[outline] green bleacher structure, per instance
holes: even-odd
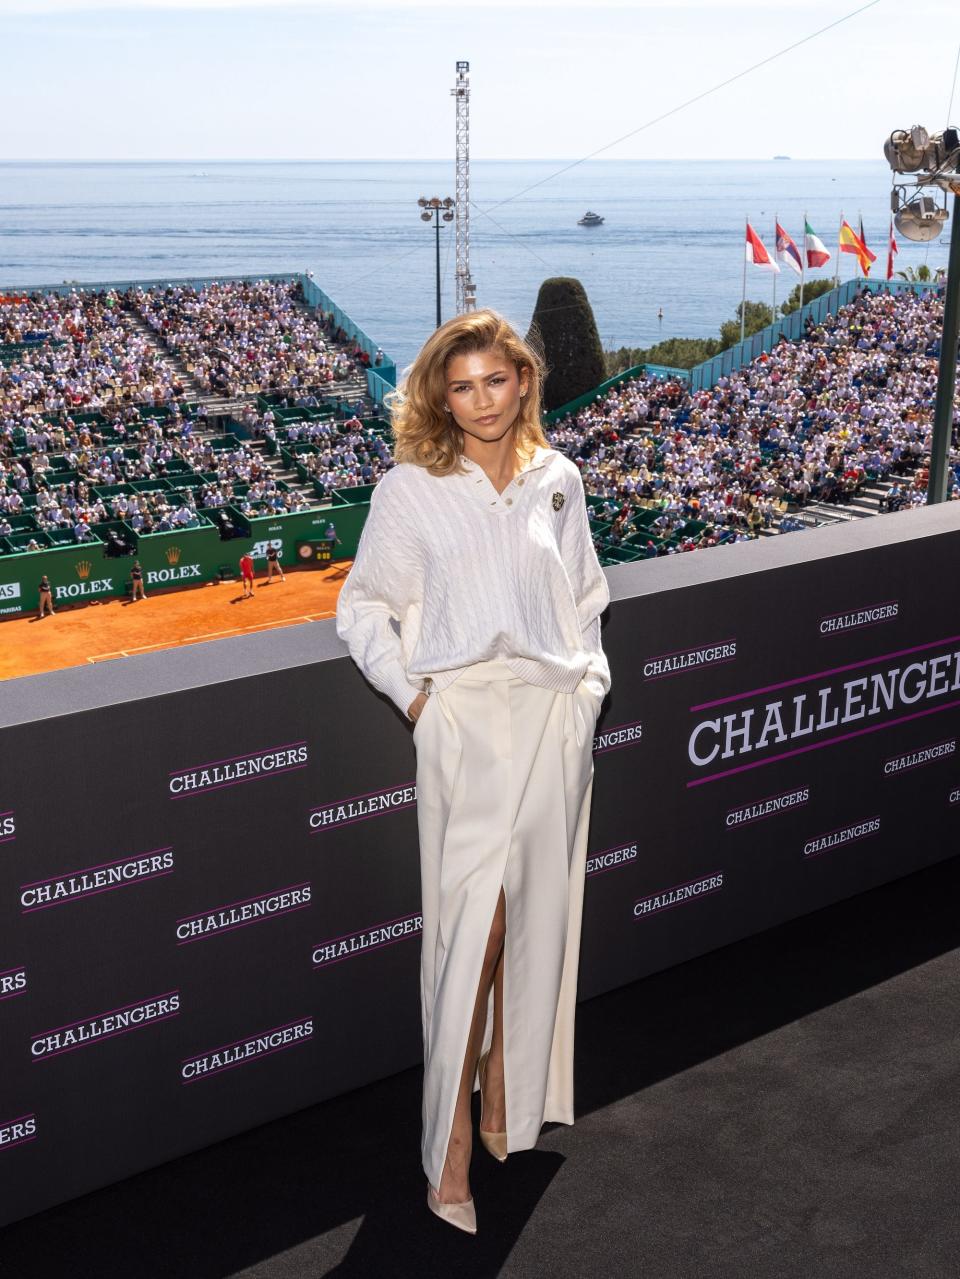
[[[608,541],[608,536],[612,525],[610,521],[591,519],[590,525],[601,566],[649,557],[650,545],[657,554],[679,547],[686,541],[700,542],[704,535],[716,531],[711,522],[695,519],[688,519],[667,534],[655,529],[654,524],[663,512],[659,505],[633,507],[626,529],[617,542]],[[603,507],[604,498],[588,494],[587,505],[595,512]]]
[[[71,529],[42,529],[35,516],[39,500],[36,493],[23,494],[23,511],[8,519],[12,532],[0,538],[0,577],[20,577],[8,587],[28,602],[43,571],[66,601],[91,594],[116,595],[129,592],[129,558],[107,555],[108,544],[117,537],[137,555],[144,567],[148,586],[219,580],[245,549],[263,563],[269,543],[279,544],[283,565],[300,563],[299,546],[321,540],[332,522],[337,540],[332,559],[351,559],[356,551],[375,484],[365,484],[328,491],[306,463],[326,448],[326,440],[289,439],[290,430],[301,423],[328,423],[340,430],[353,413],[334,402],[314,407],[282,406],[283,392],[256,396],[259,412],[272,408],[277,439],[265,439],[266,453],[278,456],[304,485],[312,485],[318,504],[301,511],[276,513],[265,502],[257,514],[243,512],[250,485],[232,482],[229,502],[201,506],[203,487],[219,483],[217,471],[194,471],[184,457],[168,459],[163,474],[106,485],[89,482],[90,492],[108,504],[117,494],[169,493],[175,502],[192,494],[198,513],[189,525],[160,533],[138,534],[125,520],[112,518],[90,527],[90,537],[77,542]],[[649,557],[651,541],[656,552],[678,546],[685,537],[697,541],[712,527],[705,521],[689,520],[666,537],[652,530],[661,510],[656,502],[635,505],[628,525],[616,543],[609,542],[610,520],[600,515],[606,499],[588,494],[592,532],[601,566],[629,562]],[[140,448],[115,429],[104,412],[72,413],[76,425],[87,425],[103,439],[96,447],[119,446],[128,462],[140,462]],[[240,449],[251,432],[237,420],[229,417],[221,434],[202,438],[215,454]],[[80,478],[64,455],[51,456],[42,481],[53,491]],[[360,418],[361,430],[393,446],[390,423],[379,417]],[[167,421],[172,410],[139,405],[141,420]],[[24,432],[13,432],[14,453],[27,452]],[[220,525],[225,516],[237,535],[224,541]],[[0,590],[0,614],[11,611]],[[285,493],[289,486],[278,480],[277,490]],[[183,406],[191,414],[197,405]]]
[[[89,526],[89,536],[77,541],[72,528],[42,528],[36,517],[38,493],[22,493],[22,511],[4,517],[12,530],[0,538],[0,617],[35,607],[37,584],[44,573],[50,578],[56,603],[129,594],[129,572],[133,554],[141,561],[148,587],[211,582],[236,573],[239,556],[247,551],[264,566],[268,545],[278,545],[285,567],[304,562],[299,547],[324,542],[331,524],[336,541],[329,557],[316,560],[325,563],[354,557],[369,506],[372,484],[327,492],[297,458],[320,451],[319,444],[285,439],[288,428],[298,422],[328,421],[341,427],[350,414],[338,414],[335,404],[315,408],[274,408],[278,440],[265,443],[314,488],[317,504],[294,512],[275,512],[265,501],[256,513],[243,511],[251,485],[233,481],[229,501],[221,505],[201,506],[203,486],[220,484],[217,471],[195,471],[183,457],[168,459],[163,474],[106,485],[87,480],[91,495],[102,498],[107,507],[117,494],[169,493],[175,502],[190,493],[197,504],[197,517],[185,526],[163,532],[139,533],[126,521],[112,518]],[[141,458],[140,447],[115,429],[104,412],[71,413],[74,424],[89,426],[100,438],[94,447],[120,447],[126,461],[136,464]],[[41,482],[54,493],[81,477],[64,455],[50,455]],[[216,454],[241,448],[247,432],[232,418],[223,434],[202,439]],[[390,425],[381,418],[362,419],[362,429],[391,443]],[[166,421],[172,411],[140,404],[140,420]],[[19,428],[12,436],[13,455],[28,453],[25,433]],[[117,537],[131,552],[120,557],[108,553]],[[236,535],[224,541],[219,526],[225,515]],[[283,396],[257,398],[261,408]],[[290,492],[290,485],[278,479],[277,492]]]
[[[56,340],[45,339],[41,341],[28,341],[16,343],[6,343],[0,344],[0,364],[10,364],[32,354],[61,347],[67,344],[64,339]]]

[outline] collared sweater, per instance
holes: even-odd
[[[501,659],[524,681],[569,693],[581,682],[601,701],[611,686],[609,665],[601,645],[600,616],[609,601],[609,588],[592,542],[582,478],[574,462],[555,449],[539,447],[500,495],[482,467],[461,453],[463,472],[437,477],[416,463],[399,463],[385,473],[371,493],[370,507],[353,564],[337,598],[336,629],[364,676],[405,714],[421,690],[447,688],[472,663]]]

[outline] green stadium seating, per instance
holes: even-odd
[[[354,505],[369,502],[371,493],[376,486],[371,484],[333,490],[332,499],[334,505]]]
[[[47,530],[46,535],[53,546],[78,546],[82,544],[75,539],[71,529],[57,528]],[[88,539],[82,545],[87,546],[102,546],[99,540]]]
[[[40,526],[33,514],[22,513],[21,514],[13,515],[6,517],[14,533],[25,532],[34,532],[40,530]]]
[[[634,548],[622,547],[610,547],[605,549],[602,554],[601,563],[607,565],[620,563],[633,562],[643,557],[641,553]]]
[[[40,551],[50,549],[54,544],[45,532],[38,530],[31,531],[25,530],[9,534],[0,540],[8,546],[8,553],[17,554],[26,553],[27,544],[32,540],[38,542]]]
[[[29,342],[0,344],[0,363],[9,364],[21,360],[23,356],[46,349],[58,348],[66,345],[65,340],[46,339],[40,342]]]

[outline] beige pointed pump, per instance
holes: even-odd
[[[481,1113],[479,1135],[482,1143],[487,1151],[500,1162],[505,1162],[507,1157],[507,1131],[495,1132],[487,1132],[482,1129],[483,1115],[483,1096],[486,1067],[490,1049],[488,1049],[480,1058],[478,1064],[478,1071],[481,1099]]]
[[[457,1203],[445,1203],[440,1200],[437,1192],[428,1181],[427,1202],[428,1206],[433,1213],[450,1224],[468,1233],[477,1234],[476,1215],[474,1201],[472,1195],[468,1200]]]

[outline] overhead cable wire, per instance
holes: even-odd
[[[673,116],[749,75],[876,6],[882,0],[869,0],[865,4],[729,77],[675,106],[581,158],[566,165],[509,197],[489,206],[491,211],[522,196],[625,141]]]
[[[954,97],[956,89],[958,70],[960,70],[960,44],[958,48],[953,77],[950,97],[945,124],[948,126],[951,124],[951,119]]]
[[[491,216],[492,211],[515,200],[636,135],[649,129],[716,93],[845,23],[875,7],[882,0],[868,0],[868,2],[783,48],[649,120],[643,124],[485,209],[471,199],[471,204],[474,209],[492,222],[505,235],[521,244],[524,249],[550,270],[555,269],[521,239],[511,233]],[[418,252],[424,245],[416,245],[405,252],[389,259],[375,268],[346,282],[341,288],[347,289],[378,274]],[[948,116],[952,110],[953,96],[952,91]],[[960,48],[956,65],[960,68]],[[955,90],[957,73],[955,68],[954,85]]]
[[[428,241],[425,237],[422,242],[416,244],[410,249],[387,260],[371,270],[359,276],[354,277],[343,284],[336,287],[341,290],[345,290],[360,282],[382,273],[386,269],[430,247]]]
[[[534,250],[520,237],[512,233],[505,228],[484,209],[471,200],[471,206],[490,221],[505,235],[510,239],[516,241],[543,265],[549,270],[554,270],[554,267],[544,259]]]

